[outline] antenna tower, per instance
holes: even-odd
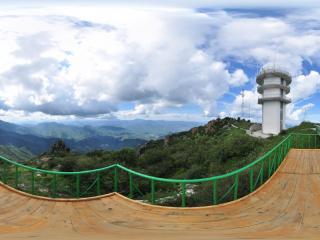
[[[242,89],[241,94],[242,99],[241,108],[241,117],[244,118],[244,89]]]

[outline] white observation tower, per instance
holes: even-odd
[[[289,73],[279,69],[273,68],[262,68],[256,78],[256,81],[258,85],[258,91],[262,96],[258,98],[258,103],[262,105],[262,133],[267,134],[273,134],[278,135],[285,127],[286,110],[286,105],[292,101],[285,96],[291,91],[289,86],[292,80],[292,78]]]

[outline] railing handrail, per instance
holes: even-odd
[[[242,172],[248,169],[257,164],[267,157],[289,138],[294,134],[290,133],[288,136],[270,150],[268,151],[262,156],[256,160],[250,163],[245,166],[231,172],[220,175],[205,178],[193,179],[174,179],[157,177],[141,173],[125,167],[120,164],[115,164],[111,165],[101,168],[90,170],[71,172],[56,171],[48,170],[41,169],[25,165],[11,160],[5,157],[1,156],[0,155],[0,159],[10,163],[16,166],[36,172],[49,174],[64,175],[79,175],[86,174],[95,173],[110,169],[116,167],[135,175],[138,176],[149,179],[150,180],[154,180],[163,182],[180,183],[195,183],[211,181],[225,178],[233,176]],[[311,134],[305,134],[308,135],[313,135]],[[317,134],[312,134],[315,135]]]
[[[236,199],[252,192],[260,186],[268,179],[272,176],[292,147],[305,148],[316,148],[320,146],[320,126],[316,126],[316,134],[292,133],[282,137],[281,141],[256,160],[242,167],[225,174],[205,178],[193,179],[178,179],[157,177],[138,172],[129,168],[125,167],[118,163],[104,167],[90,170],[71,172],[54,171],[41,169],[13,161],[5,157],[0,156],[0,160],[3,164],[3,170],[0,171],[1,181],[20,190],[30,192],[41,196],[48,195],[54,198],[61,197],[65,198],[65,196],[79,198],[85,196],[92,196],[93,192],[96,196],[110,191],[119,192],[119,186],[121,194],[128,194],[128,197],[134,199],[137,193],[144,197],[147,197],[151,204],[156,204],[157,193],[167,195],[171,188],[176,189],[179,193],[173,193],[177,202],[181,197],[181,206],[184,208],[189,197],[187,189],[195,186],[199,186],[201,190],[211,188],[210,204],[216,204]],[[144,193],[133,183],[139,179],[144,181],[141,182]],[[249,182],[240,181],[244,176]],[[43,188],[43,180],[47,183]],[[208,203],[207,197],[203,202]],[[190,182],[194,186],[187,186]],[[243,186],[246,182],[248,186]],[[20,181],[22,178],[24,182]],[[125,187],[123,183],[127,184]]]
[[[122,166],[122,165],[118,164],[118,167],[126,171],[141,177],[148,178],[146,179],[165,182],[180,183],[195,183],[211,181],[225,178],[233,176],[242,172],[248,169],[262,161],[262,160],[268,156],[292,135],[290,133],[287,137],[270,150],[267,152],[262,156],[256,160],[250,163],[245,166],[231,172],[224,174],[210,177],[206,178],[194,179],[175,179],[161,178],[148,175],[137,172],[128,168]]]
[[[9,159],[0,155],[0,159],[19,167],[30,170],[36,172],[49,174],[66,175],[79,175],[83,174],[94,173],[110,169],[117,166],[119,164],[114,164],[101,168],[94,169],[90,170],[78,171],[76,172],[60,171],[46,170],[33,167],[25,165]]]

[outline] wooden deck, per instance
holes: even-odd
[[[0,239],[43,239],[47,240],[60,239],[74,240],[97,239],[131,239],[182,239],[186,240],[219,239],[320,239],[320,150],[291,150],[279,169],[271,179],[255,192],[237,201],[212,207],[189,209],[157,207],[135,202],[117,194],[112,194],[99,199],[80,201],[51,201],[27,196],[0,185]]]

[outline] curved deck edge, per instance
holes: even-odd
[[[280,165],[271,177],[260,186],[254,191],[236,200],[228,202],[215,205],[202,206],[196,207],[181,207],[163,206],[146,203],[137,200],[131,199],[121,194],[116,192],[112,192],[107,194],[97,196],[82,198],[54,198],[42,196],[35,195],[19,190],[7,185],[0,181],[0,186],[10,191],[26,197],[40,200],[56,202],[77,202],[90,201],[97,200],[110,197],[115,196],[119,197],[133,204],[138,204],[146,207],[150,207],[162,209],[173,209],[177,210],[181,209],[186,210],[209,209],[225,206],[237,203],[245,200],[257,194],[271,181],[278,175],[281,169],[288,158],[289,152],[283,161],[282,161]]]

